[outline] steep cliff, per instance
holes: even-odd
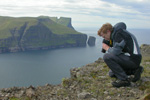
[[[29,50],[49,49],[53,48],[72,47],[82,46],[86,46],[87,35],[78,32],[72,28],[69,28],[69,26],[64,26],[66,25],[59,24],[51,19],[50,17],[46,17],[42,16],[38,17],[22,17],[18,18],[10,17],[4,17],[0,16],[0,52],[13,52]],[[66,18],[60,18],[60,19],[63,24],[64,21],[64,24],[66,20],[62,20]],[[70,24],[72,27],[71,22],[72,21],[67,21],[68,25]]]

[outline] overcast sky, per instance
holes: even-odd
[[[0,0],[0,16],[12,16],[16,17],[27,16],[32,17],[30,16],[36,17],[41,15],[53,17],[53,16],[60,17],[71,17],[72,19],[72,23],[75,28],[82,27],[86,27],[91,28],[96,27],[101,27],[101,25],[107,22],[111,23],[113,25],[118,22],[122,21],[126,23],[128,28],[150,28],[150,0]]]

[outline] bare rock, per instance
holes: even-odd
[[[20,98],[24,95],[25,91],[21,90],[20,92],[15,94],[15,97]]]
[[[88,92],[81,92],[83,93],[79,93],[78,96],[79,99],[87,99],[92,97],[92,95]]]
[[[30,88],[26,90],[26,95],[29,97],[31,97],[35,96],[35,91],[31,88]]]

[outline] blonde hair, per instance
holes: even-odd
[[[113,29],[112,25],[109,23],[105,23],[107,24],[103,24],[102,26],[98,31],[98,35],[101,36],[101,32],[102,33],[106,34],[107,32],[107,30],[112,31]]]

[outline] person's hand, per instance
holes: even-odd
[[[102,48],[107,51],[110,47],[106,44],[104,43],[102,43]]]

